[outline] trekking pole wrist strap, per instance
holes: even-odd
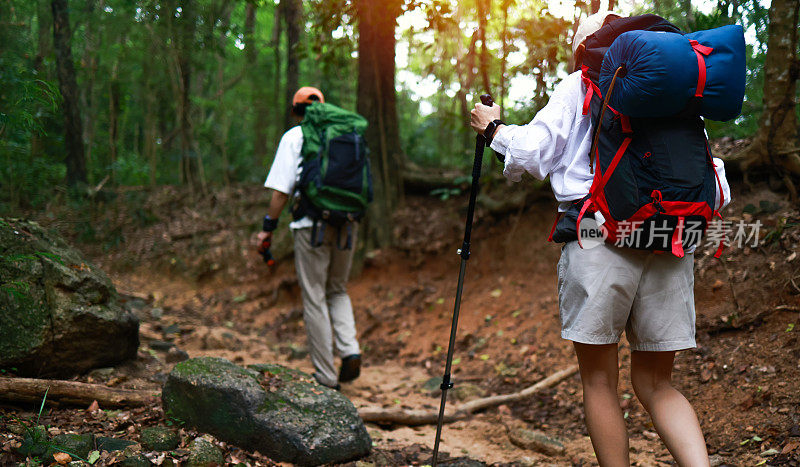
[[[267,214],[266,216],[265,214],[262,224],[262,230],[266,232],[270,232],[274,231],[277,227],[278,225],[278,221],[277,219],[273,219]]]

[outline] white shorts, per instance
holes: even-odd
[[[558,290],[562,338],[584,344],[607,344],[618,343],[624,330],[633,351],[673,351],[695,347],[695,324],[693,254],[678,258],[668,253],[662,254],[604,244],[588,249],[581,249],[576,240],[563,245],[558,267]]]

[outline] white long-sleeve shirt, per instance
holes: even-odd
[[[523,173],[527,172],[541,180],[549,175],[552,190],[562,212],[568,208],[570,202],[581,198],[588,194],[593,178],[589,168],[588,154],[591,146],[592,128],[590,115],[583,115],[582,111],[586,90],[581,78],[581,71],[571,74],[558,84],[548,102],[527,125],[509,125],[501,127],[495,135],[490,147],[505,156],[504,175],[512,181],[519,182]],[[719,177],[723,195],[724,204],[720,206],[720,193],[717,187],[715,208],[720,209],[730,202],[730,189],[726,179],[723,160],[713,157],[715,169]]]

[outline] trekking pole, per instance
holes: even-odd
[[[455,344],[455,340],[462,292],[467,261],[470,255],[470,243],[471,231],[477,195],[479,190],[479,181],[483,156],[486,140],[483,134],[477,134],[476,139],[476,147],[472,175],[472,181],[466,223],[464,238],[462,246],[457,252],[461,257],[460,269],[447,354],[445,370],[440,387],[442,393],[441,398],[433,456],[432,466],[436,467],[438,458],[438,452],[444,417],[447,394],[448,390],[452,388],[454,384],[450,381],[452,360]],[[480,96],[481,102],[487,106],[493,106],[493,101],[490,95],[486,94]]]

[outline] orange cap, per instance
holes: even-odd
[[[324,103],[324,97],[322,93],[319,89],[312,87],[301,87],[294,95],[292,105],[303,104],[309,104],[315,102],[308,98],[314,94],[319,98],[319,102]]]

